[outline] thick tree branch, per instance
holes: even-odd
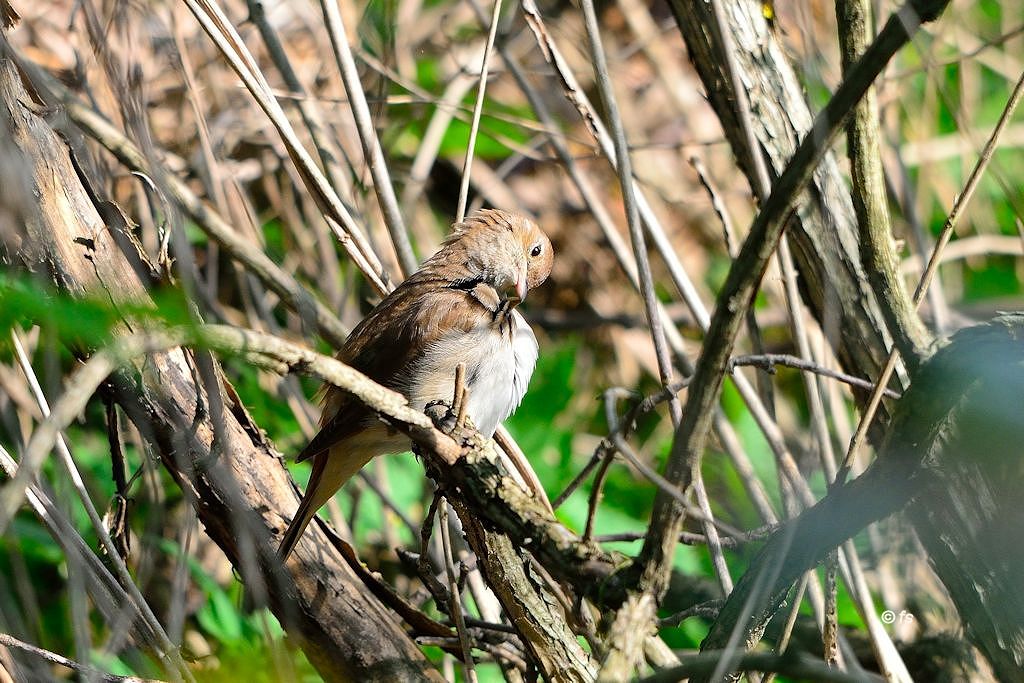
[[[504,529],[492,525],[486,515],[481,515],[475,499],[465,495],[465,490],[453,482],[452,472],[464,468],[488,473],[487,479],[500,486],[518,487],[501,467],[490,441],[482,438],[471,425],[458,426],[455,413],[440,405],[428,406],[428,412],[439,425],[449,425],[445,428],[463,446],[463,458],[452,469],[437,460],[432,453],[424,453],[429,459],[428,472],[443,490],[459,493],[448,496],[460,519],[469,544],[480,562],[480,566],[516,630],[548,680],[590,682],[594,677],[594,663],[580,645],[557,601],[552,595],[542,576],[530,569],[530,562],[521,548],[531,546],[531,539],[511,534]],[[538,500],[531,499],[535,507],[543,509]]]
[[[751,304],[762,275],[783,231],[816,167],[828,151],[843,121],[893,55],[908,41],[922,21],[934,19],[946,4],[940,0],[931,4],[917,1],[906,4],[890,18],[876,39],[849,73],[816,120],[811,132],[806,135],[754,222],[722,289],[689,389],[682,422],[677,430],[665,477],[684,490],[689,487],[694,467],[698,466],[728,365],[728,360],[747,309]],[[671,497],[659,492],[652,517],[651,533],[646,540],[640,559],[643,570],[641,589],[659,597],[664,593],[675,547],[681,529],[683,508]]]
[[[282,572],[274,559],[272,538],[286,527],[285,511],[292,511],[297,504],[291,481],[277,453],[270,447],[226,383],[200,385],[192,354],[178,350],[153,355],[130,375],[116,377],[113,392],[144,435],[157,445],[163,461],[194,502],[210,537],[222,548],[258,595],[263,594],[290,634],[302,640],[309,658],[327,678],[416,679],[438,675],[388,612],[366,590],[318,531],[309,531],[310,542],[300,545],[296,560]],[[104,223],[72,163],[66,146],[37,112],[12,63],[4,61],[0,73],[3,125],[9,143],[4,151],[6,163],[21,165],[25,201],[20,205],[23,234],[7,236],[9,249],[27,268],[53,280],[63,290],[75,296],[100,294],[115,303],[149,301],[142,283],[122,253],[112,231]],[[223,411],[212,410],[211,396],[226,407]]]
[[[919,317],[901,278],[889,217],[889,209],[881,160],[877,102],[873,86],[866,93],[847,121],[847,144],[851,167],[852,195],[863,252],[864,266],[896,345],[905,359],[913,365],[931,340]],[[836,7],[843,72],[848,73],[869,44],[873,31],[870,3],[865,0],[836,0]]]
[[[765,20],[759,3],[742,0],[716,0],[727,22],[720,30],[730,35],[734,49],[730,55],[711,27],[716,26],[711,3],[700,0],[670,0],[669,4],[692,61],[742,170],[755,188],[759,184],[754,155],[763,153],[774,181],[782,174],[801,140],[811,136],[813,120],[804,89],[772,27]],[[854,375],[875,377],[883,365],[890,345],[885,320],[862,265],[856,219],[846,183],[830,152],[815,170],[804,201],[797,210],[787,234],[799,272],[801,293],[817,321],[830,339],[845,370]],[[760,147],[754,150],[749,147],[737,102],[747,100],[754,119],[748,122]],[[727,68],[734,61],[747,93],[744,99],[734,92]]]

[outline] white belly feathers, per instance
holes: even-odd
[[[427,403],[441,399],[451,402],[453,396],[456,359],[466,364],[466,378],[469,397],[467,412],[477,429],[486,437],[492,436],[497,427],[518,407],[525,393],[538,357],[538,345],[535,335],[518,311],[512,311],[512,340],[488,326],[482,326],[467,333],[460,332],[438,340],[426,350],[416,371],[409,374],[419,380],[405,392],[414,408],[422,410]]]

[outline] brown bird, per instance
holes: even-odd
[[[487,438],[521,403],[538,356],[537,339],[516,307],[529,291],[544,282],[550,273],[553,255],[550,242],[533,221],[519,214],[497,210],[480,210],[453,227],[453,232],[419,270],[386,296],[350,334],[336,357],[381,384],[405,395],[412,407],[421,410],[431,401],[452,398],[456,367],[464,362],[467,393],[466,411],[476,428]],[[278,555],[285,560],[317,511],[336,491],[374,456],[408,451],[409,439],[380,420],[373,412],[350,394],[333,386],[326,386],[319,432],[296,458],[299,462],[313,457],[312,473],[302,501],[282,540]]]

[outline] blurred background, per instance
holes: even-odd
[[[609,433],[606,391],[620,387],[626,402],[659,389],[657,367],[641,303],[596,216],[603,212],[628,246],[618,180],[516,4],[502,9],[471,172],[470,205],[517,209],[533,215],[551,237],[557,254],[551,279],[523,307],[540,340],[541,358],[525,401],[508,425],[553,499],[583,470]],[[225,217],[233,229],[312,290],[351,329],[378,299],[333,237],[271,124],[184,4],[165,2],[9,0],[21,18],[6,34],[18,55],[44,68]],[[689,60],[671,11],[663,1],[616,0],[598,4],[602,34],[637,179],[673,249],[709,308],[757,207]],[[958,0],[894,59],[877,84],[893,228],[907,283],[916,283],[923,260],[1024,67],[1024,3]],[[339,8],[417,259],[431,254],[454,219],[487,29],[492,6],[446,0],[340,1]],[[319,680],[268,610],[252,610],[226,558],[203,534],[190,507],[131,423],[121,416],[127,506],[123,527],[136,580],[202,680]],[[398,271],[320,7],[316,3],[227,0],[222,4],[307,148],[313,150],[299,108],[311,104],[333,157],[326,174],[368,236],[387,273]],[[91,141],[79,141],[89,174],[134,223],[146,254],[166,254],[168,235],[180,226],[188,242],[172,249],[175,276],[205,320],[266,330],[332,353],[332,347],[156,190]],[[1019,179],[1024,173],[1024,122],[1010,125],[976,196],[961,221],[924,310],[925,320],[947,332],[1000,311],[1024,308],[1024,197]],[[0,630],[118,674],[160,677],[160,667],[93,613],[59,546],[26,509],[0,541]],[[856,538],[876,613],[901,615],[885,626],[908,656],[935,657],[937,675],[960,681],[957,667],[959,622],[912,535],[895,516]],[[428,610],[430,597],[402,566],[396,548],[418,549],[419,528],[432,492],[418,461],[409,455],[376,459],[325,512],[367,565]],[[0,444],[19,454],[41,415],[10,336],[15,331],[45,394],[55,400],[74,361],[53,329],[21,325],[33,306],[55,305],[5,266],[0,278],[19,293],[0,314]],[[841,77],[833,5],[812,1],[757,8],[797,70],[812,111],[822,108]],[[225,371],[254,418],[286,458],[301,449],[316,425],[315,382],[267,373],[239,358],[225,358]],[[609,467],[593,526],[597,538],[632,556],[648,522],[656,487],[624,462]],[[119,511],[103,404],[96,399],[65,434],[90,496],[101,510]],[[803,380],[797,370],[781,368],[770,377],[776,421],[816,496],[826,489],[812,436]],[[703,471],[716,516],[739,530],[757,529],[765,522],[714,438]],[[540,2],[539,13],[581,89],[600,110],[580,12],[571,2]],[[775,509],[784,508],[774,456],[737,392],[727,387],[721,404]],[[764,352],[795,354],[778,272],[771,268],[754,310]],[[672,426],[663,407],[640,417],[630,442],[643,461],[660,470],[672,441]],[[663,259],[652,258],[656,290],[692,358],[699,352],[700,327],[677,295]],[[846,385],[822,383],[831,440],[844,453],[856,418]],[[47,463],[43,474],[84,538],[95,547],[95,534],[61,467]],[[708,598],[718,595],[708,552],[696,544],[679,548],[676,565]],[[841,586],[838,617],[854,648],[868,650],[862,609]],[[592,476],[558,507],[558,518],[581,532],[586,524]],[[697,648],[708,622],[691,618],[661,634],[673,648]],[[725,553],[734,577],[740,575],[755,551],[741,544]],[[836,366],[820,332],[811,332],[818,363]],[[895,3],[876,2],[877,17],[889,16]],[[66,678],[67,670],[40,665],[40,672]],[[302,91],[281,75],[285,59]],[[846,174],[844,141],[835,156]],[[595,191],[584,197],[574,173]],[[309,468],[291,470],[301,485]],[[483,665],[481,679],[499,675]]]

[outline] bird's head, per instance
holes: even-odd
[[[522,301],[529,291],[543,283],[550,273],[553,259],[552,247],[548,238],[532,220],[520,214],[499,210],[488,209],[475,212],[453,228],[453,234],[449,241],[465,248],[466,266],[501,293]]]

